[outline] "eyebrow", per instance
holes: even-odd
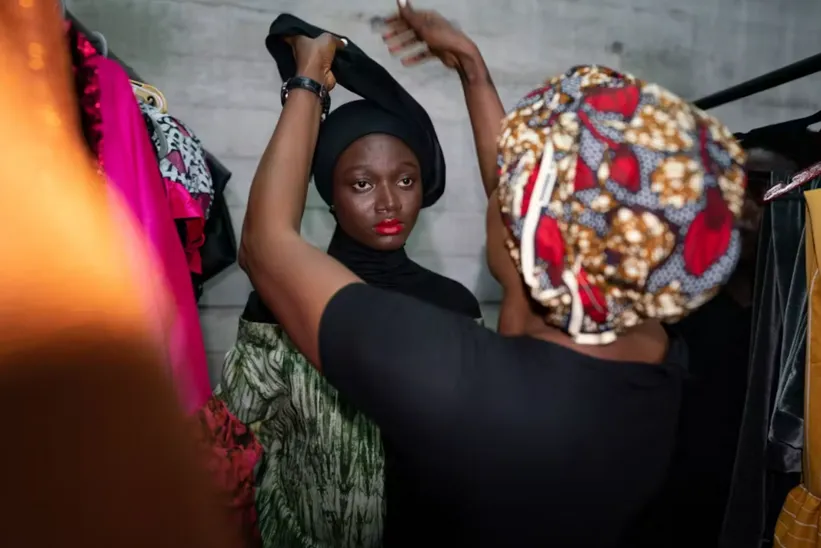
[[[397,168],[417,170],[421,170],[419,165],[411,161],[402,161],[397,164]],[[366,171],[371,169],[371,166],[367,164],[357,164],[349,167],[345,169],[345,173],[360,170]]]

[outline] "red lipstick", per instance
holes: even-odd
[[[404,226],[401,222],[396,219],[386,219],[382,221],[374,226],[374,230],[379,234],[384,235],[394,235],[398,234],[402,231]]]

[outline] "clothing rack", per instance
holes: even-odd
[[[81,22],[67,9],[65,12],[65,18],[79,31],[89,40],[98,52],[115,61],[122,66],[131,80],[135,80],[141,82],[145,81],[138,75],[134,69],[124,62],[111,51],[110,49],[106,52],[101,51],[98,41],[95,37],[96,33],[90,30]]]
[[[76,29],[82,33],[91,43],[100,54],[104,53],[100,50],[100,46],[95,38],[96,33],[90,30],[69,11],[65,10],[65,18],[72,23]],[[130,79],[140,82],[147,83],[131,66],[126,63],[109,49],[106,53],[106,57],[115,61],[124,69]],[[218,161],[211,153],[206,150],[206,157],[213,161]]]
[[[727,104],[799,79],[821,71],[821,53],[815,55],[726,89],[694,101],[695,105],[700,108],[706,110]]]
[[[215,193],[211,216],[205,223],[206,242],[201,250],[203,261],[203,275],[192,274],[192,279],[195,293],[198,301],[203,292],[203,284],[236,262],[237,247],[230,214],[224,196],[224,189],[231,177],[231,173],[210,151],[204,150],[206,158],[213,175],[217,172],[222,173],[221,186],[215,185]],[[69,11],[65,9],[65,18],[90,41],[99,54],[104,54],[108,58],[117,62],[124,70],[130,79],[140,82],[147,83],[134,69],[115,54],[106,46],[103,52],[99,43],[99,34],[90,30]]]

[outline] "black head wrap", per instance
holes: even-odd
[[[332,67],[337,83],[365,100],[343,105],[332,112],[322,124],[313,167],[315,183],[322,198],[330,205],[332,200],[332,172],[339,155],[358,138],[375,133],[383,133],[397,137],[407,144],[416,155],[422,171],[423,207],[432,206],[444,193],[446,172],[444,158],[435,129],[426,111],[387,71],[346,37],[347,45],[336,54]],[[276,61],[281,78],[285,81],[295,75],[296,65],[291,48],[283,39],[291,36],[302,35],[314,38],[326,32],[290,14],[282,14],[272,23],[266,42],[266,47]]]
[[[332,177],[335,166],[340,155],[357,139],[372,134],[387,134],[402,140],[415,154],[421,166],[423,188],[427,190],[426,181],[432,167],[426,146],[426,135],[413,131],[417,127],[400,119],[371,101],[359,100],[344,104],[333,111],[326,119],[320,128],[319,136],[314,156],[313,171],[314,181],[320,195],[327,204],[332,205]]]

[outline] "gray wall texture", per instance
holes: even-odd
[[[280,12],[290,12],[352,39],[386,66],[429,111],[436,125],[448,161],[449,186],[443,199],[423,215],[408,247],[412,257],[424,265],[460,281],[472,289],[486,306],[487,321],[494,325],[499,290],[484,266],[484,198],[458,79],[437,63],[407,70],[390,56],[368,23],[372,16],[392,13],[392,0],[332,2],[324,0],[68,0],[68,7],[90,29],[104,33],[110,47],[149,82],[165,92],[172,113],[190,125],[206,145],[234,174],[227,196],[238,232],[241,225],[252,175],[279,115],[279,77],[263,43],[269,24]],[[547,77],[577,64],[596,63],[627,71],[661,84],[687,99],[695,99],[821,51],[821,0],[478,0],[417,0],[417,8],[434,8],[455,21],[480,45],[507,107]],[[807,115],[821,108],[821,76],[812,76],[713,111],[734,130],[743,130]],[[211,283],[201,302],[201,315],[213,376],[218,373],[224,353],[234,341],[237,318],[251,288],[247,278],[236,268]],[[316,245],[324,246],[332,233],[333,221],[318,196],[312,189],[302,231]],[[350,93],[334,91],[335,105],[350,99]]]

